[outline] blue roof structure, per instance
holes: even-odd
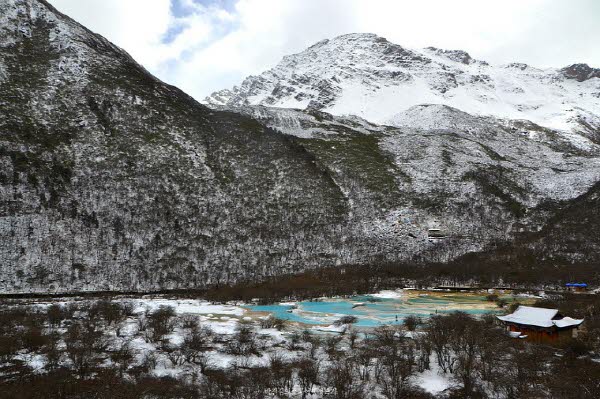
[[[585,283],[566,283],[566,287],[571,287],[586,288],[588,285]]]

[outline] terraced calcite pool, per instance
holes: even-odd
[[[480,294],[420,291],[410,290],[399,290],[397,291],[384,291],[379,294],[355,296],[348,298],[324,298],[317,300],[269,305],[254,305],[245,307],[254,312],[265,312],[279,318],[304,324],[315,325],[330,325],[344,315],[355,316],[358,320],[355,325],[359,327],[375,327],[381,325],[402,324],[405,317],[414,315],[425,318],[435,314],[441,314],[460,311],[475,315],[481,315],[500,311],[495,303],[488,301],[484,295]]]

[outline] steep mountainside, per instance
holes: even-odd
[[[600,280],[600,271],[597,267],[600,263],[600,183],[597,183],[587,192],[574,200],[567,203],[553,214],[541,230],[520,234],[517,240],[492,247],[477,253],[471,253],[455,258],[447,267],[461,271],[467,280],[477,274],[484,275],[488,278],[502,278],[506,284],[522,284],[527,283],[560,286],[560,281],[584,281],[592,283]]]
[[[312,108],[338,115],[355,115],[375,123],[401,126],[402,118],[397,115],[416,105],[433,103],[452,106],[470,114],[515,120],[525,119],[545,127],[564,131],[564,136],[584,150],[592,143],[600,144],[600,69],[594,69],[584,64],[577,64],[561,69],[541,69],[518,63],[496,66],[471,58],[465,51],[453,51],[430,48],[419,50],[407,49],[372,34],[349,34],[318,43],[298,54],[287,56],[274,68],[257,76],[249,76],[239,87],[214,93],[205,100],[210,104],[235,106],[254,105],[288,108]]]
[[[400,128],[376,125],[355,117],[338,117],[315,110],[308,111],[251,106],[228,108],[240,113],[245,113],[282,132],[297,137],[297,141],[315,156],[316,162],[331,174],[336,183],[348,197],[355,228],[361,227],[364,237],[375,237],[405,252],[404,258],[445,261],[462,253],[483,249],[489,242],[511,240],[519,233],[541,229],[553,213],[569,201],[586,193],[600,178],[600,159],[596,145],[590,152],[582,151],[556,132],[525,121],[500,121],[494,118],[472,116],[456,109],[441,105],[414,106],[406,112],[407,126]],[[441,228],[449,237],[433,245],[426,238],[428,228]]]
[[[553,72],[562,95],[583,101],[590,106],[587,125],[570,124],[568,130],[552,129],[541,123],[466,112],[444,104],[380,103],[382,119],[358,117],[377,109],[377,103],[350,111],[365,89],[375,95],[385,88],[399,89],[394,80],[424,82],[425,66],[444,63],[486,68],[463,53],[434,50],[415,54],[371,35],[349,35],[307,49],[311,62],[285,58],[296,80],[286,85],[273,79],[249,78],[256,101],[279,106],[293,105],[308,109],[286,109],[251,105],[245,89],[213,96],[212,110],[149,74],[125,52],[61,14],[43,0],[0,0],[0,292],[157,289],[205,287],[342,264],[369,264],[381,261],[448,261],[469,252],[483,250],[498,240],[511,240],[522,231],[539,231],[562,210],[592,194],[586,193],[600,178],[599,146],[594,141],[596,71],[578,67]],[[355,94],[340,87],[324,90],[303,67],[308,64],[317,75],[329,61],[339,80],[358,90]],[[327,48],[338,42],[358,57],[354,60],[330,54]],[[428,239],[429,229],[439,229],[446,239]],[[400,71],[418,66],[421,74]],[[458,83],[469,74],[456,72]],[[358,116],[336,116],[322,110]],[[269,89],[271,82],[281,89]]]
[[[519,240],[535,231],[555,231],[549,224],[580,200],[592,195],[586,192],[600,180],[600,70],[579,63],[562,69],[540,69],[521,64],[495,66],[471,58],[466,52],[435,49],[408,50],[372,34],[350,34],[320,42],[300,53],[285,57],[279,65],[257,76],[249,76],[239,87],[214,93],[205,100],[211,107],[245,113],[282,132],[296,137],[332,174],[337,183],[349,196],[358,223],[371,228],[390,242],[390,232],[409,241],[418,241],[426,227],[440,228],[451,237],[433,247],[418,243],[411,251],[412,258],[426,261],[447,260],[464,253],[484,249],[490,242]],[[529,240],[521,244],[535,248],[537,258],[557,256],[569,263],[589,256],[575,252],[562,256],[563,237],[539,234],[536,242]],[[583,221],[595,217],[593,206],[586,206],[571,224],[579,225],[582,232],[590,229]],[[600,238],[580,232],[576,241],[579,248],[596,247]],[[380,208],[364,211],[374,204]]]
[[[327,174],[314,165],[313,157],[291,140],[237,114],[211,111],[175,88],[158,81],[120,49],[59,13],[43,0],[0,0],[0,235],[0,290],[5,291],[94,289],[142,289],[199,286],[294,271],[303,268],[332,264],[333,255],[344,246],[347,200]]]

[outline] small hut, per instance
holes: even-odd
[[[446,238],[448,236],[447,235],[442,229],[438,228],[429,228],[428,231],[428,240],[433,242],[434,241],[442,240]]]
[[[512,337],[525,339],[536,342],[552,342],[564,338],[577,337],[581,323],[583,323],[584,319],[575,319],[568,317],[564,317],[559,313],[558,309],[552,309],[523,306],[519,306],[515,312],[511,314],[497,317],[506,327],[507,331]]]
[[[568,290],[575,292],[583,292],[587,291],[587,289],[588,285],[585,283],[566,283],[565,285]]]

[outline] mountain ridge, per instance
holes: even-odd
[[[283,108],[316,109],[338,115],[355,115],[378,124],[393,124],[395,115],[417,105],[428,103],[447,105],[475,115],[488,116],[509,120],[529,120],[541,126],[566,132],[565,136],[583,148],[598,140],[600,128],[600,69],[594,69],[585,64],[575,64],[562,68],[547,68],[541,69],[518,63],[496,66],[472,58],[467,52],[460,50],[444,50],[431,47],[419,50],[404,48],[374,34],[348,34],[319,42],[300,53],[285,56],[278,65],[258,75],[246,78],[240,86],[216,92],[204,99],[206,104],[235,106],[260,105]]]
[[[182,91],[158,80],[118,47],[61,14],[42,0],[0,0],[0,50],[0,288],[3,292],[142,291],[214,287],[331,266],[399,262],[446,262],[515,238],[522,231],[538,231],[564,206],[591,189],[600,178],[598,147],[591,139],[582,147],[565,133],[530,122],[470,114],[445,104],[417,105],[395,113],[396,126],[374,123],[356,116],[339,116],[314,107],[298,109],[257,106],[203,106]],[[402,65],[428,65],[427,58],[379,40],[384,56]],[[399,71],[374,68],[370,85],[382,78],[411,79]],[[441,227],[448,236],[442,240],[430,240],[428,230]],[[461,53],[451,53],[460,65],[479,65]],[[593,210],[594,195],[584,208]],[[312,51],[331,44],[328,40]]]

